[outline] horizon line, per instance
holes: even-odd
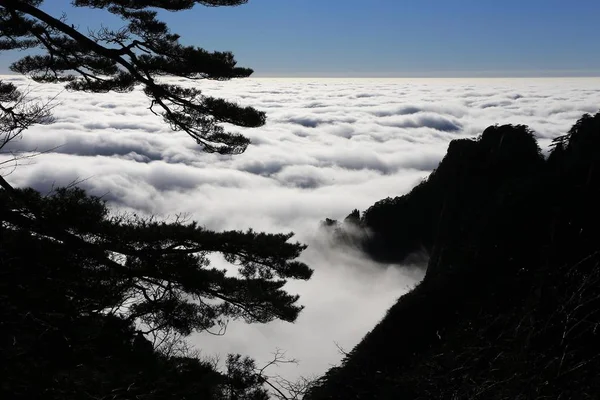
[[[446,76],[440,75],[393,75],[388,76],[376,75],[293,75],[255,75],[245,78],[236,78],[239,79],[251,79],[255,78],[268,79],[527,79],[555,79],[562,78],[571,79],[600,78],[600,73],[596,75],[491,75],[487,76],[477,75],[450,75]]]
[[[475,79],[571,79],[600,78],[600,72],[595,74],[563,75],[484,75],[480,74],[470,75],[393,75],[378,74],[370,75],[341,75],[321,74],[317,73],[313,75],[309,75],[303,74],[299,75],[289,74],[291,75],[275,74],[271,75],[258,73],[258,74],[243,78],[233,78],[230,80],[245,79],[383,79]],[[0,72],[0,76],[5,76],[31,78],[26,75],[9,71],[5,72]]]

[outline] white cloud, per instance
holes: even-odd
[[[248,135],[254,142],[244,154],[233,157],[202,153],[189,136],[171,130],[147,110],[148,101],[140,91],[127,94],[112,93],[99,95],[61,92],[54,125],[33,127],[19,140],[12,143],[12,150],[56,149],[35,159],[33,164],[20,166],[8,178],[11,183],[47,191],[54,185],[63,185],[78,179],[87,179],[80,185],[97,195],[102,195],[116,206],[166,216],[185,212],[212,229],[245,229],[249,227],[272,232],[295,231],[298,239],[311,245],[301,257],[317,271],[310,282],[289,284],[290,290],[301,294],[301,303],[307,306],[296,324],[273,323],[262,326],[231,325],[225,337],[197,336],[193,338],[207,353],[237,351],[264,360],[278,346],[303,362],[298,368],[287,371],[290,376],[301,373],[320,373],[341,358],[333,341],[349,350],[379,320],[394,301],[419,279],[422,273],[412,268],[379,267],[355,254],[333,252],[317,232],[319,221],[327,217],[342,218],[355,208],[363,210],[381,198],[403,194],[435,168],[452,139],[476,136],[493,123],[527,124],[535,130],[543,146],[567,130],[584,112],[597,112],[600,104],[600,79],[410,79],[249,79],[231,82],[202,82],[204,94],[229,98],[243,105],[252,105],[267,112],[268,124],[260,129],[232,129]],[[50,97],[61,91],[59,86],[30,84],[22,77],[10,77],[16,84],[29,85],[37,97]]]

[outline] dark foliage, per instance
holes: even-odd
[[[23,50],[36,48],[42,51],[35,55],[27,55],[11,65],[12,71],[28,75],[38,82],[65,83],[67,89],[99,93],[112,91],[127,92],[140,84],[150,101],[150,111],[162,116],[172,129],[186,132],[201,145],[205,151],[233,154],[244,152],[250,140],[239,134],[226,132],[221,124],[228,123],[245,127],[258,127],[265,123],[265,114],[250,107],[243,107],[225,100],[203,95],[199,89],[164,83],[160,78],[166,76],[186,78],[193,81],[201,79],[225,80],[250,76],[252,69],[237,67],[233,54],[229,52],[210,52],[194,46],[185,46],[179,43],[179,35],[172,33],[167,25],[156,18],[158,9],[177,11],[189,9],[198,4],[206,6],[235,6],[244,4],[247,0],[185,0],[169,1],[147,0],[76,0],[71,3],[75,6],[102,9],[121,18],[126,25],[117,31],[104,28],[83,33],[63,17],[58,18],[48,14],[40,8],[44,0],[1,0],[0,5],[0,50]],[[4,84],[0,83],[0,93]]]
[[[0,363],[2,378],[0,397],[15,399],[178,399],[263,400],[268,397],[264,384],[274,387],[248,357],[229,356],[224,374],[217,371],[216,366],[197,359],[184,342],[185,337],[195,331],[223,334],[230,319],[242,319],[249,323],[265,323],[277,319],[294,322],[302,308],[297,303],[298,297],[283,290],[288,279],[309,279],[313,271],[296,259],[305,246],[289,242],[292,234],[269,234],[250,231],[213,232],[179,218],[171,223],[132,215],[111,215],[104,202],[73,188],[59,189],[47,197],[30,189],[15,189],[0,176]],[[198,4],[211,7],[243,5],[247,0],[72,0],[73,6],[102,9],[123,19],[125,26],[119,29],[84,30],[43,11],[43,0],[0,0],[0,51],[37,49],[11,65],[12,71],[25,74],[39,82],[64,84],[67,89],[94,93],[130,91],[140,85],[149,99],[151,112],[161,115],[173,130],[184,131],[198,142],[205,151],[232,154],[243,153],[250,141],[243,135],[225,132],[223,124],[257,128],[265,123],[265,113],[203,94],[199,89],[170,84],[162,77],[179,77],[194,82],[202,79],[225,80],[250,76],[251,69],[238,67],[231,52],[212,52],[179,43],[179,36],[157,17],[157,10],[182,11]],[[50,123],[52,104],[32,101],[12,84],[0,82],[0,149],[33,124]],[[210,267],[210,255],[219,253],[230,265],[229,272]],[[13,154],[12,165],[32,155]]]
[[[522,126],[489,127],[478,140],[453,141],[435,173],[405,196],[377,203],[363,215],[360,222],[387,244],[378,250],[367,238],[365,248],[381,259],[400,260],[419,246],[425,246],[431,254],[426,278],[415,289],[400,298],[383,319],[344,360],[341,366],[331,369],[311,392],[309,399],[594,399],[600,390],[596,373],[600,367],[600,212],[600,114],[583,116],[567,134],[555,141],[555,147],[547,160],[543,159],[530,132]]]
[[[235,377],[218,373],[211,366],[195,358],[166,356],[157,353],[141,332],[169,331],[185,335],[225,325],[228,319],[237,318],[262,323],[277,319],[293,322],[302,308],[296,304],[298,297],[287,293],[282,289],[287,279],[308,279],[312,272],[307,266],[294,260],[305,246],[287,242],[291,235],[233,231],[217,233],[183,221],[165,222],[133,216],[112,216],[104,203],[78,189],[59,189],[45,198],[31,189],[17,190],[7,186],[0,193],[0,337],[0,351],[2,362],[2,398],[129,398],[148,399],[171,398],[228,398],[229,386],[234,385],[241,394],[236,399],[264,399],[263,383],[243,367],[247,361],[231,359],[229,370],[239,370]],[[237,268],[236,276],[210,267],[207,257],[210,253],[220,253]]]
[[[0,81],[0,151],[12,140],[17,137],[26,129],[35,124],[47,124],[53,122],[50,112],[52,107],[49,103],[41,103],[28,100],[25,93],[19,90],[14,84]]]

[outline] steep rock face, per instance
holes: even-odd
[[[311,393],[310,399],[417,399],[450,398],[557,398],[561,392],[565,398],[591,398],[600,388],[592,373],[600,367],[600,208],[600,114],[581,118],[568,134],[558,139],[548,160],[543,159],[530,132],[523,126],[489,127],[478,140],[452,141],[446,156],[430,177],[407,195],[378,203],[365,212],[360,224],[374,231],[365,245],[365,250],[400,260],[419,244],[425,246],[431,254],[426,277],[418,287],[400,298],[383,319],[344,360],[341,366],[329,371]],[[383,240],[386,246],[377,247],[377,240]]]
[[[436,259],[442,256],[443,250],[435,247],[436,243],[446,243],[456,235],[461,235],[475,222],[479,214],[493,198],[495,192],[508,182],[535,172],[543,165],[543,158],[532,134],[526,126],[491,126],[476,140],[467,139],[451,141],[447,154],[437,169],[423,182],[406,195],[382,200],[367,209],[359,221],[355,216],[346,219],[336,234],[340,241],[348,243],[348,237],[357,237],[348,233],[357,227],[365,232],[360,241],[350,241],[352,245],[357,245],[375,260],[386,262],[401,262],[410,254],[421,249],[433,254]]]

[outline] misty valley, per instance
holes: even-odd
[[[299,235],[310,248],[290,247],[280,257],[298,257],[315,270],[313,287],[292,286],[300,293],[308,319],[289,326],[249,330],[241,323],[232,321],[229,333],[240,352],[249,350],[247,339],[254,343],[257,360],[275,349],[293,349],[295,353],[312,354],[292,331],[305,337],[316,334],[321,342],[315,349],[326,360],[343,357],[338,365],[309,380],[303,372],[304,399],[367,398],[442,398],[452,390],[458,398],[473,398],[480,390],[489,398],[517,395],[532,399],[568,389],[577,395],[595,388],[585,374],[594,372],[598,291],[597,215],[598,179],[597,169],[600,114],[586,114],[562,135],[555,135],[546,153],[538,144],[538,133],[523,125],[492,125],[473,138],[453,138],[439,164],[424,178],[411,178],[417,184],[366,206],[358,195],[331,207],[340,220],[304,214]],[[147,348],[138,344],[135,328],[109,314],[92,310],[143,289],[138,296],[148,295],[149,287],[126,289],[131,276],[158,263],[176,263],[167,252],[150,257],[151,248],[165,250],[181,240],[180,248],[203,245],[196,235],[207,235],[206,229],[175,218],[159,220],[132,204],[120,204],[112,198],[118,190],[99,187],[109,196],[89,197],[103,181],[90,177],[67,189],[45,188],[39,174],[27,176],[27,167],[20,167],[21,179],[38,179],[37,191],[14,189],[39,216],[32,222],[13,196],[3,196],[5,226],[3,250],[5,256],[3,290],[11,298],[28,299],[34,286],[35,298],[52,308],[35,308],[40,315],[25,324],[34,301],[7,307],[3,319],[19,341],[3,350],[13,367],[5,372],[12,384],[21,383],[23,389],[49,369],[63,375],[60,392],[83,390],[71,385],[102,385],[113,378],[105,375],[119,359],[118,379],[135,380],[146,391],[149,384],[173,393],[198,390],[195,378],[185,387],[178,363],[187,362],[180,344],[169,343],[170,358],[154,358],[157,336]],[[100,265],[97,256],[80,252],[87,247],[106,247],[125,256],[133,270],[121,276]],[[228,241],[278,247],[289,240],[289,235],[260,239],[250,232],[230,231]],[[194,335],[192,345],[228,352],[227,336]],[[249,377],[257,366],[249,359],[225,359],[228,373],[242,367]],[[160,269],[144,279],[157,284],[167,278],[184,286],[194,268],[182,276],[157,279]],[[208,360],[189,365],[189,374],[214,374]],[[317,356],[298,360],[304,371],[321,367]],[[222,252],[226,259],[209,259],[220,268],[231,260],[224,249],[209,246],[200,250]],[[211,388],[227,387],[219,373],[201,384]],[[152,361],[153,371],[141,380],[130,375]],[[324,300],[323,295],[340,284],[348,289]],[[360,326],[347,346],[336,340]],[[160,188],[172,200],[184,194],[169,192],[166,179]],[[90,162],[80,150],[71,152],[75,162]],[[261,346],[261,337],[275,339],[277,347]],[[92,381],[89,368],[107,370]],[[115,329],[132,337],[130,343],[117,338]],[[359,316],[361,302],[367,315],[378,309],[386,314]],[[113,153],[104,155],[118,165],[124,160]],[[62,250],[45,237],[58,239],[68,250]],[[352,209],[354,201],[365,210],[341,214]],[[60,229],[67,229],[76,239],[65,239]],[[127,164],[139,164],[139,157],[131,155]],[[225,324],[207,319],[207,327]],[[299,373],[287,364],[289,377]],[[162,383],[171,373],[176,382]],[[293,191],[319,191],[301,186]],[[491,387],[495,382],[506,382],[496,390]],[[45,333],[51,323],[56,334]],[[30,168],[42,163],[48,162],[41,157]],[[257,258],[244,268],[254,269]],[[264,174],[254,171],[248,173],[264,178]],[[336,355],[325,355],[332,346]],[[263,382],[256,377],[255,390]],[[28,348],[38,349],[24,357]],[[181,306],[188,303],[178,295]],[[73,326],[73,317],[82,320]],[[76,366],[81,376],[73,376]],[[241,337],[230,330],[241,330]],[[27,265],[27,275],[20,272]]]
[[[0,398],[19,400],[261,400],[598,399],[600,391],[600,106],[600,79],[593,67],[600,61],[587,38],[595,36],[594,3],[571,22],[573,6],[516,4],[449,5],[437,0],[436,12],[403,2],[293,2],[233,0],[0,0]],[[267,71],[257,76],[244,64],[248,59]],[[229,51],[211,50],[233,45],[243,64]],[[549,26],[566,26],[558,36]]]

